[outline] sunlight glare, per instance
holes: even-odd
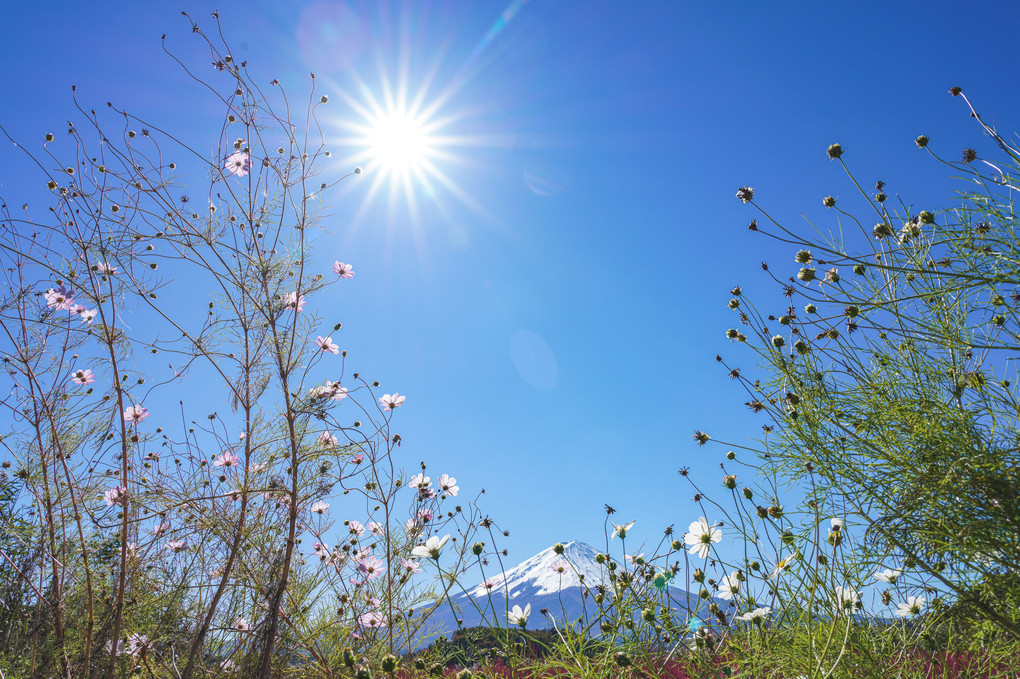
[[[372,123],[372,128],[368,135],[367,142],[369,154],[384,171],[402,173],[418,170],[428,157],[430,141],[428,133],[422,121],[407,113],[392,112],[377,118]]]

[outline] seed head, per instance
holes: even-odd
[[[962,90],[959,86],[955,86],[950,88],[949,92],[953,97],[958,96],[962,94]]]
[[[964,163],[970,163],[977,159],[977,153],[975,149],[971,148],[966,148],[962,153],[962,159]]]
[[[752,201],[754,197],[754,187],[744,186],[739,188],[735,196],[744,203],[748,203]]]
[[[781,348],[785,343],[785,339],[781,335],[777,335],[772,338],[772,343],[775,348]]]
[[[823,198],[823,205],[828,208],[834,207],[836,203],[836,198],[830,195]]]

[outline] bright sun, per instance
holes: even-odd
[[[430,138],[424,121],[406,113],[389,113],[378,117],[371,122],[371,128],[365,138],[368,154],[379,166],[383,171],[400,174],[418,171],[427,160],[430,150]]]

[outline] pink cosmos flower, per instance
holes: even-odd
[[[456,496],[460,490],[455,478],[443,473],[437,480],[437,484],[440,490],[451,496]]]
[[[561,559],[556,559],[550,566],[553,571],[561,575],[568,573],[570,570],[570,566],[566,561]]]
[[[72,382],[73,382],[82,386],[87,386],[95,381],[95,374],[89,369],[77,370],[72,378]]]
[[[158,537],[164,533],[165,531],[169,529],[171,525],[169,521],[164,521],[152,529],[151,533],[153,536]]]
[[[364,534],[365,530],[364,526],[360,522],[355,520],[352,520],[347,523],[348,529],[350,534],[360,537]]]
[[[108,506],[112,506],[116,504],[126,504],[127,494],[127,487],[119,486],[109,488],[105,491],[103,496],[105,501]]]
[[[168,550],[175,553],[180,552],[186,550],[188,546],[186,540],[169,540],[166,546]]]
[[[111,266],[106,262],[101,262],[93,266],[94,270],[104,275],[110,276],[114,275],[117,271],[116,267]]]
[[[240,432],[238,435],[238,440],[240,441],[245,439],[246,437],[246,433],[244,432]]]
[[[330,433],[329,431],[325,431],[318,437],[317,441],[320,447],[324,449],[331,449],[337,446],[338,442],[338,438]]]
[[[411,478],[408,483],[408,487],[419,489],[426,488],[431,485],[431,478],[420,473]]]
[[[417,514],[417,518],[419,522],[424,523],[430,522],[434,515],[430,511],[426,510],[420,510]]]
[[[333,271],[342,279],[349,279],[354,277],[353,266],[339,261],[336,261],[333,266]]]
[[[384,533],[384,527],[378,522],[373,521],[367,524],[368,531],[375,536],[382,536]]]
[[[249,631],[252,629],[250,624],[243,618],[235,618],[232,628],[237,631]]]
[[[217,457],[213,464],[218,467],[232,467],[240,464],[240,458],[235,454],[225,450],[221,455]]]
[[[408,534],[414,534],[420,531],[422,527],[421,523],[417,520],[412,518],[413,519],[408,519],[405,523],[405,529]]]
[[[364,459],[364,455],[362,454],[357,454],[352,457],[352,462],[357,465],[362,463]]]
[[[370,612],[361,616],[359,619],[360,624],[366,627],[376,628],[387,627],[387,622],[385,616],[380,612]]]
[[[401,566],[407,573],[411,574],[415,574],[423,572],[423,570],[419,563],[409,559],[401,558]]]
[[[148,417],[150,413],[148,411],[145,407],[139,404],[137,404],[130,407],[124,411],[124,421],[132,425],[136,425]]]
[[[310,512],[315,513],[322,515],[328,510],[330,505],[323,501],[317,501],[310,506]]]
[[[224,164],[224,169],[233,174],[239,177],[245,177],[251,170],[252,165],[251,161],[250,154],[240,151],[236,151],[227,157]]]
[[[385,411],[391,411],[403,404],[406,398],[398,393],[391,394],[386,394],[378,400]]]
[[[500,582],[496,577],[490,577],[481,583],[482,587],[489,591],[498,586],[499,586]]]
[[[306,302],[305,295],[299,295],[295,292],[293,293],[287,293],[283,295],[282,300],[284,304],[284,308],[289,308],[293,309],[298,313],[302,312]]]
[[[146,456],[146,459],[154,460],[158,460],[160,456],[160,451],[149,451]]]
[[[382,560],[375,556],[370,556],[360,561],[358,565],[359,572],[365,575],[367,581],[380,577],[386,570],[385,566]]]
[[[89,310],[83,310],[78,313],[80,320],[87,325],[91,325],[98,313],[96,309]]]
[[[331,336],[323,338],[322,336],[317,336],[316,343],[319,347],[321,351],[327,351],[335,355],[339,353],[339,349],[338,345],[332,342]]]
[[[62,285],[56,288],[50,288],[45,292],[44,297],[48,307],[58,311],[69,311],[74,307],[73,293],[67,290],[65,286]]]

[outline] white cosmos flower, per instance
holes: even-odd
[[[690,547],[689,552],[692,554],[696,554],[703,559],[708,558],[711,548],[711,544],[720,542],[722,538],[722,534],[717,525],[711,527],[705,517],[701,517],[696,521],[691,523],[688,530],[684,537],[686,545]]]
[[[832,598],[833,608],[837,614],[845,611],[849,612],[858,607],[861,603],[860,594],[854,589],[850,587],[836,586],[834,589]]]
[[[508,623],[519,625],[521,628],[525,628],[531,611],[531,607],[529,602],[522,611],[520,605],[514,605],[508,615]]]
[[[737,616],[734,619],[738,621],[751,622],[756,622],[761,620],[771,612],[771,607],[760,607],[753,610]]]
[[[441,549],[449,539],[451,535],[446,535],[441,539],[436,536],[429,537],[424,545],[415,546],[412,550],[412,555],[423,558],[431,558],[437,560],[439,559]]]
[[[874,578],[878,581],[884,582],[890,584],[895,584],[900,575],[902,575],[902,570],[898,569],[893,570],[891,569],[884,569],[886,570],[874,574]]]
[[[739,593],[740,585],[740,580],[738,572],[734,572],[722,578],[718,590],[718,597],[721,599],[730,600]]]
[[[637,521],[635,520],[623,525],[613,524],[614,528],[613,533],[610,539],[615,539],[618,535],[621,539],[625,538],[627,533]]]
[[[794,559],[793,555],[786,557],[778,560],[772,572],[765,578],[766,580],[775,579],[781,576],[784,572],[788,571],[792,567],[792,563]]]
[[[906,601],[899,603],[895,615],[902,617],[911,617],[920,613],[925,604],[925,598],[918,596],[909,596]]]

